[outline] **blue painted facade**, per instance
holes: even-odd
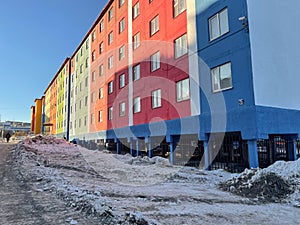
[[[211,115],[225,114],[226,126],[224,132],[240,132],[243,139],[248,141],[248,153],[250,167],[258,167],[257,141],[279,135],[286,140],[296,140],[300,134],[300,108],[295,101],[298,90],[294,82],[299,80],[296,75],[299,71],[296,61],[299,57],[294,54],[293,47],[287,48],[288,45],[277,26],[282,23],[277,22],[277,16],[286,12],[286,3],[276,0],[277,4],[275,12],[271,12],[268,2],[241,0],[237,1],[225,0],[208,0],[204,1],[196,1],[197,7],[197,38],[199,61],[199,73],[201,86],[200,91],[201,106],[199,139],[207,142],[209,134],[221,132],[223,130],[215,130],[211,125]],[[211,69],[231,61],[232,88],[213,94],[212,87]],[[225,8],[228,9],[229,32],[215,39],[210,42],[209,19]],[[296,147],[288,145],[288,155],[294,154]],[[288,64],[282,55],[295,55]],[[283,39],[275,39],[274,44],[271,36],[277,34]],[[225,104],[223,108],[217,105],[221,102],[216,99],[223,99]],[[295,11],[291,10],[293,16],[297,17]],[[299,4],[294,1],[294,5],[299,8]],[[290,22],[286,21],[287,26],[291,26]],[[286,74],[287,82],[283,81]],[[288,17],[284,20],[294,20]],[[249,11],[252,12],[249,19]],[[278,48],[282,50],[270,50]],[[288,159],[296,158],[288,156]],[[288,8],[294,7],[289,4]],[[267,47],[264,49],[264,42]]]

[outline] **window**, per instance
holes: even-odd
[[[83,65],[81,63],[80,68],[80,73],[84,72],[83,71]]]
[[[123,46],[119,48],[119,60],[121,60],[125,58],[125,47],[123,44]]]
[[[110,8],[108,14],[108,22],[109,20],[110,22],[113,17],[113,8]]]
[[[155,108],[161,107],[161,89],[159,89],[152,92],[152,106],[153,110]]]
[[[111,108],[108,108],[108,120],[112,120],[113,118],[113,107],[109,107]]]
[[[82,107],[82,100],[80,100],[79,105],[79,109],[83,108]]]
[[[231,68],[231,64],[230,62],[212,69],[211,71],[212,79],[212,88],[213,92],[217,92],[222,90],[226,90],[227,89],[232,88],[232,79]]]
[[[108,83],[108,94],[114,93],[113,92],[113,81],[112,81]]]
[[[186,48],[188,48],[187,43],[187,35],[185,34],[175,40],[175,58],[178,58],[186,54],[187,54],[188,49]]]
[[[93,112],[91,115],[91,124],[94,124],[95,121],[94,114]]]
[[[78,127],[81,127],[81,119],[80,117]]]
[[[87,124],[87,116],[85,116],[84,119],[84,126],[88,125]]]
[[[140,32],[139,32],[133,36],[133,49],[137,49],[140,45]]]
[[[93,42],[96,38],[96,32],[94,30],[92,33],[92,40]]]
[[[91,96],[91,102],[94,103],[95,101],[95,92],[93,92]]]
[[[138,2],[134,5],[133,10],[133,19],[135,19],[140,13],[140,11],[139,2]]]
[[[86,96],[85,99],[85,106],[89,105],[88,104],[88,96]]]
[[[160,53],[159,51],[157,52],[152,55],[151,56],[151,72],[153,72],[159,69],[160,67]]]
[[[229,32],[228,15],[228,9],[226,8],[215,15],[209,19],[209,25],[210,39],[211,41],[223,35],[228,32]]]
[[[102,63],[99,67],[99,76],[102,76],[104,73],[104,66]]]
[[[89,39],[87,39],[86,42],[86,49],[90,48],[89,47]]]
[[[85,80],[85,87],[89,86],[88,85],[88,77],[86,77]]]
[[[98,112],[98,122],[102,122],[103,120],[103,111],[101,110],[99,111]]]
[[[125,86],[125,74],[121,74],[123,75],[120,75],[119,80],[119,87],[122,88]]]
[[[96,57],[96,54],[95,49],[92,53],[92,61],[95,61]]]
[[[108,45],[111,45],[113,41],[113,32],[111,31],[108,36]]]
[[[186,0],[175,0],[173,1],[174,13],[174,17],[176,17],[180,14],[186,10]]]
[[[119,33],[122,33],[125,29],[125,19],[123,18],[119,23]]]
[[[103,97],[103,93],[104,95],[103,91],[103,87],[102,87],[100,88],[99,89],[99,99],[102,99]]]
[[[140,97],[136,97],[137,98],[134,98],[133,113],[137,113],[141,111],[141,106]]]
[[[133,80],[135,81],[140,79],[140,64],[139,64],[133,67]]]
[[[125,102],[121,102],[123,103],[120,103],[119,108],[119,116],[121,117],[125,116]]]
[[[189,79],[186,79],[182,80],[176,83],[176,87],[177,101],[178,102],[186,100],[190,99],[189,98]]]
[[[159,15],[158,15],[153,19],[151,20],[150,25],[150,34],[151,36],[155,34],[155,33],[159,31]]]
[[[93,71],[92,74],[92,82],[96,81],[95,80],[95,71]]]
[[[102,21],[104,20],[100,21],[99,28],[99,32],[101,33],[104,29],[104,21]]]
[[[125,2],[125,0],[119,0],[119,7],[121,7]]]
[[[102,41],[99,45],[99,54],[102,54],[104,50],[104,44]]]
[[[113,66],[113,56],[110,56],[108,59],[108,69],[111,69]]]
[[[86,68],[88,68],[89,62],[89,58],[86,58],[86,63],[85,64]]]

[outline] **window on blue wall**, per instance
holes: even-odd
[[[213,16],[209,19],[209,25],[210,39],[211,41],[223,35],[228,32],[229,32],[228,13],[228,10],[227,8],[219,12]]]
[[[217,67],[216,67],[211,70],[212,82],[212,88],[213,92],[216,92],[232,88],[232,79],[231,68],[231,64],[230,62]]]

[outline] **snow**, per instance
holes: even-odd
[[[69,143],[62,139],[38,136],[19,143],[14,152],[16,159],[16,164],[20,169],[23,179],[33,180],[32,185],[36,191],[52,192],[56,197],[65,200],[66,204],[89,215],[97,217],[102,224],[218,224],[297,224],[300,219],[300,160],[293,162],[277,162],[266,169],[246,170],[240,174],[232,174],[223,170],[205,171],[190,167],[171,166],[167,160],[159,157],[150,158],[146,157],[138,157],[134,158],[129,155],[115,155],[105,151],[92,151],[76,145]],[[284,181],[292,192],[284,193],[283,198],[267,198],[258,191],[257,196],[243,195],[248,187],[256,186],[256,191],[263,186],[269,195],[277,184],[267,185],[265,176],[278,179],[279,183]],[[241,193],[233,191],[241,189]]]

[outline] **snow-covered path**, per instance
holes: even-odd
[[[160,158],[149,159],[145,158],[131,158],[131,156],[118,156],[98,151],[92,151],[63,142],[61,143],[41,144],[27,143],[20,145],[14,152],[21,170],[25,177],[38,178],[38,181],[33,184],[34,189],[50,192],[57,197],[63,199],[67,204],[75,209],[84,211],[88,215],[92,215],[96,217],[104,224],[222,224],[299,224],[300,218],[300,209],[288,201],[277,203],[263,203],[256,199],[238,196],[218,189],[218,184],[229,180],[236,175],[221,171],[204,171],[193,168],[172,166],[166,161]]]

